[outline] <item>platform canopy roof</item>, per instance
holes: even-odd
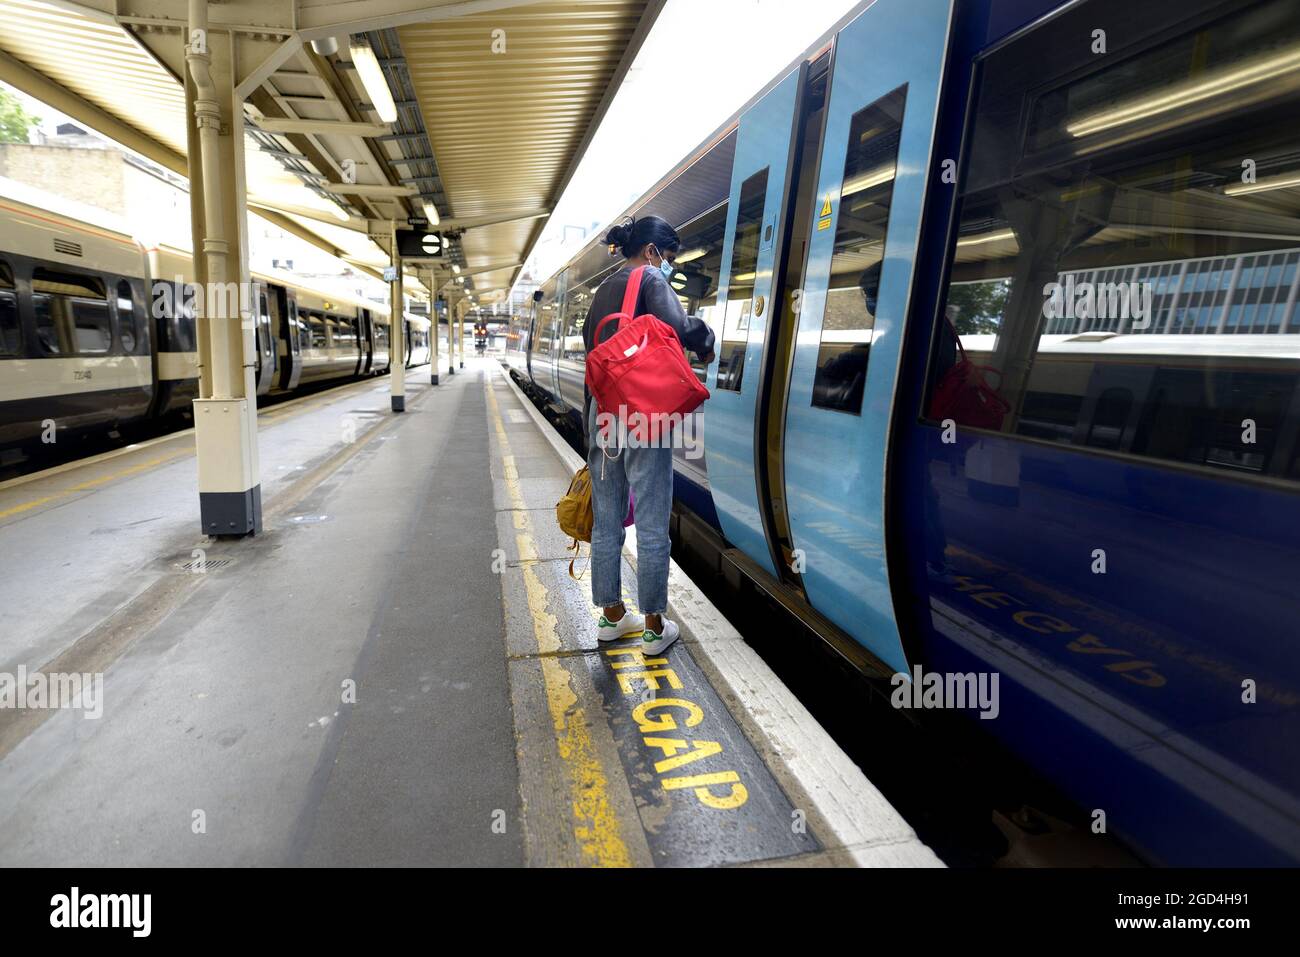
[[[280,227],[373,273],[387,264],[387,253],[371,238],[387,238],[389,221],[418,217],[431,202],[468,289],[504,291],[510,286],[570,178],[665,0],[212,0],[208,5],[209,30],[232,44],[245,116],[246,187],[250,209]],[[185,50],[190,0],[0,0],[0,79],[172,171],[186,175]],[[352,57],[351,42],[368,43],[384,73],[397,120],[384,123]]]

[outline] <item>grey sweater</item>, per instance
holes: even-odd
[[[650,313],[673,328],[684,348],[702,359],[713,351],[715,338],[712,329],[701,319],[686,314],[677,296],[659,270],[648,265],[643,271],[636,307],[632,312],[633,316]],[[634,267],[625,264],[621,269],[607,277],[596,290],[583,329],[584,342],[587,352],[593,350],[596,328],[604,317],[621,310],[627,281]],[[603,342],[616,332],[616,323],[612,322],[606,325],[600,337]],[[590,406],[590,393],[585,391],[584,414],[584,426]]]

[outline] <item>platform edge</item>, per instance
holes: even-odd
[[[813,716],[676,563],[670,560],[668,613],[680,626],[691,653],[797,809],[806,808],[815,833],[822,838],[825,851],[841,851],[858,866],[944,867],[942,863]],[[545,419],[501,365],[495,368],[564,464],[574,471],[585,463]],[[629,529],[625,552],[635,564],[635,528]]]

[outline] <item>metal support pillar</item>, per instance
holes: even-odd
[[[457,338],[459,345],[459,368],[464,368],[464,340],[463,329],[464,317],[469,308],[468,298],[462,293],[462,297],[458,300],[456,312],[457,324]]]
[[[455,375],[456,369],[455,326],[455,312],[457,301],[457,291],[450,287],[446,293],[448,336],[448,350],[449,376]]]
[[[431,321],[431,385],[439,385],[439,323],[437,307],[439,274],[436,265],[428,268],[426,280],[427,287],[430,291],[429,313]]]
[[[406,337],[404,314],[402,265],[397,243],[397,224],[393,221],[390,225],[391,252],[389,257],[396,276],[390,284],[390,386],[391,410],[399,414],[405,410],[405,385]]]
[[[199,326],[204,394],[193,402],[202,531],[213,536],[237,536],[258,533],[263,525],[257,440],[254,327],[255,298],[250,281],[247,251],[243,105],[235,91],[235,60],[232,34],[209,32],[207,0],[189,0],[189,41],[185,49],[189,81],[186,85],[187,115],[193,116],[196,134],[191,136],[188,164],[192,216],[201,226],[201,246],[194,247],[195,275],[200,277],[203,321]]]

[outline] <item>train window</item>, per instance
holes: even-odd
[[[289,298],[287,300],[291,326],[298,340],[299,351],[311,348],[311,336],[309,327],[304,313],[300,311],[295,299]]]
[[[388,327],[377,322],[374,325],[375,350],[379,351],[386,350],[388,345]]]
[[[560,347],[560,358],[581,362],[585,360],[584,326],[592,303],[594,284],[588,283],[570,289],[566,297],[566,307],[564,313],[564,327]]]
[[[308,347],[319,349],[328,347],[328,337],[325,317],[322,314],[310,311],[305,311],[300,314],[306,316],[310,339]]]
[[[18,355],[21,351],[21,334],[17,302],[17,290],[12,271],[7,263],[0,261],[0,355]]]
[[[813,406],[860,414],[874,325],[906,95],[906,86],[895,90],[855,114],[851,121],[836,220],[834,242],[812,398]]]
[[[36,268],[32,278],[33,306],[39,343],[47,354],[107,354],[112,343],[111,319],[103,282],[97,278]]]
[[[138,339],[138,319],[134,304],[132,289],[130,283],[126,280],[119,280],[116,286],[116,302],[119,330],[119,335],[124,351],[128,354],[133,354],[136,350],[136,346]]]
[[[741,387],[750,320],[769,170],[765,168],[746,179],[741,185],[724,317],[722,341],[718,356],[717,388],[739,391]]]
[[[716,338],[720,340],[721,329],[717,298],[725,233],[728,204],[724,203],[681,228],[682,243],[675,261],[676,270],[671,283],[682,300],[685,311],[702,319],[713,329]],[[692,352],[689,357],[695,372],[702,382],[706,379],[707,368]]]
[[[1300,258],[1300,135],[1293,120],[1300,108],[1300,23],[1289,0],[1273,0],[1227,11],[1213,0],[1096,0],[1067,11],[991,54],[981,65],[958,196],[958,222],[930,377],[926,417],[967,427],[1232,472],[1298,478],[1294,464],[1300,444],[1300,320],[1296,313]],[[1110,21],[1127,24],[1104,57],[1077,38]]]
[[[552,344],[557,316],[557,308],[555,302],[545,302],[538,311],[537,318],[537,332],[535,340],[535,353],[539,355],[550,356],[552,351]]]
[[[265,357],[270,357],[274,346],[274,338],[271,333],[269,302],[265,291],[259,293],[259,311],[260,321],[257,326],[257,340],[260,344],[262,353]]]
[[[181,304],[176,317],[177,347],[181,352],[191,352],[197,350],[196,309],[195,305],[196,287],[185,283],[176,283],[175,288],[175,297],[172,302]]]

